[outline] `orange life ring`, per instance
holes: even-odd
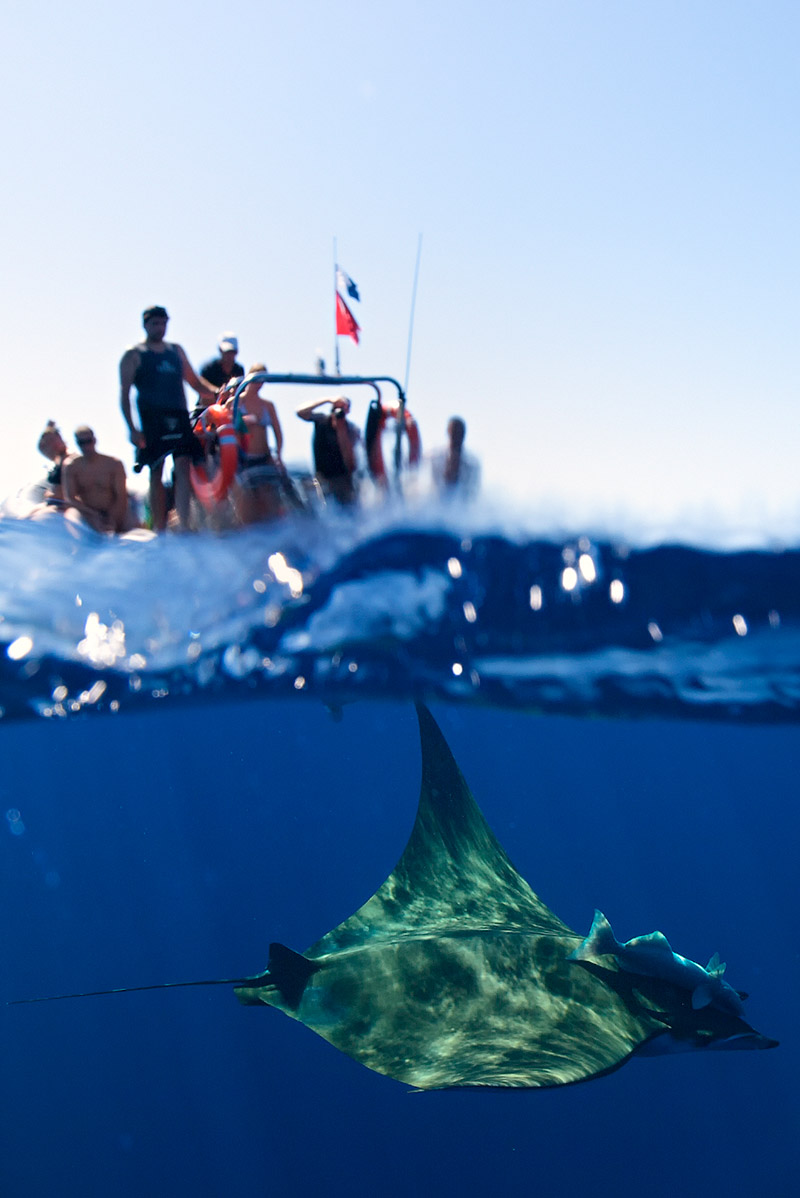
[[[368,466],[371,475],[377,482],[386,483],[386,471],[382,449],[382,436],[388,419],[397,419],[401,408],[400,402],[394,402],[387,405],[376,402],[374,407],[380,411],[372,412],[368,420],[367,445]],[[421,459],[421,439],[418,424],[407,408],[403,405],[403,429],[408,439],[408,465],[412,467],[418,466]]]
[[[195,423],[194,428],[195,434],[202,438],[209,430],[232,424],[232,411],[226,404],[214,403],[203,409]]]
[[[198,499],[209,512],[219,505],[227,495],[237,471],[239,458],[239,438],[231,422],[231,412],[221,405],[212,405],[203,412],[194,429],[195,433],[204,434],[209,427],[216,429],[219,466],[211,478],[205,466],[193,464],[190,468],[190,476],[193,489]]]

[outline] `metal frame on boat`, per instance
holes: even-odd
[[[322,374],[275,374],[268,371],[257,371],[245,376],[237,382],[234,392],[233,413],[233,421],[235,425],[239,407],[239,397],[246,387],[253,383],[264,384],[283,384],[308,386],[347,387],[364,385],[372,387],[375,393],[375,399],[380,405],[382,398],[380,384],[390,385],[395,388],[397,395],[397,409],[395,413],[395,423],[396,427],[393,459],[395,482],[398,486],[402,468],[402,439],[407,427],[406,416],[406,397],[403,387],[393,376],[330,375]]]

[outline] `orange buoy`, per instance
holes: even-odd
[[[388,419],[398,419],[401,408],[400,402],[385,404],[375,400],[370,406],[365,437],[369,471],[375,482],[386,483],[387,478],[382,449],[382,436]],[[405,406],[403,406],[402,426],[408,440],[408,466],[418,466],[421,459],[421,439],[417,422]]]
[[[202,414],[201,419],[195,427],[196,434],[200,425],[203,432],[210,426],[216,429],[219,463],[217,469],[210,478],[207,468],[202,465],[191,465],[190,476],[193,489],[199,501],[210,512],[221,503],[227,495],[237,471],[239,458],[239,437],[230,421],[231,415],[227,409],[217,405],[213,405]]]

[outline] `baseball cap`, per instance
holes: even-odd
[[[237,354],[239,348],[238,339],[233,333],[227,332],[221,335],[218,344],[219,352],[228,352],[232,351]]]

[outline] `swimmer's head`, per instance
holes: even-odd
[[[448,423],[447,430],[451,445],[459,449],[463,444],[465,438],[466,428],[465,422],[462,418],[455,416],[450,419]]]
[[[67,452],[67,446],[55,421],[49,420],[38,441],[38,451],[49,460],[53,460]]]

